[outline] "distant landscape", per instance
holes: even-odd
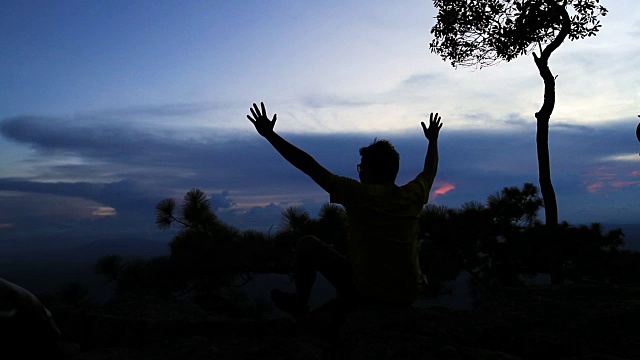
[[[11,250],[4,249],[0,257],[0,277],[20,285],[36,294],[43,294],[58,291],[65,285],[71,283],[80,283],[87,287],[93,300],[100,302],[107,300],[112,294],[113,289],[106,281],[95,273],[95,266],[98,259],[103,256],[111,254],[117,254],[130,258],[139,257],[146,258],[168,254],[168,239],[163,241],[145,238],[124,238],[120,239],[100,239],[84,242],[77,245],[64,248],[57,248],[30,250],[26,248],[15,247]],[[625,237],[625,249],[640,251],[640,224],[603,224],[606,231],[618,228],[624,229]],[[41,239],[40,244],[49,243],[61,243],[60,239]],[[267,292],[262,287],[270,285],[259,283],[260,293]],[[247,285],[244,289],[250,291],[256,286]],[[159,232],[159,238],[166,238],[167,234]],[[269,277],[259,277],[256,281],[260,282]],[[440,305],[447,306],[446,302],[439,302]]]

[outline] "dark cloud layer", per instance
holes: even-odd
[[[328,199],[313,182],[282,159],[269,144],[253,132],[222,136],[219,130],[211,129],[186,136],[168,132],[161,128],[137,128],[122,122],[84,122],[67,119],[22,116],[6,119],[0,123],[0,135],[36,150],[31,161],[31,176],[19,178],[0,178],[0,191],[84,199],[116,210],[117,214],[105,220],[115,224],[126,220],[132,227],[138,220],[152,226],[154,203],[166,197],[180,197],[189,188],[201,188],[210,195],[212,205],[222,218],[242,228],[258,228],[266,230],[275,223],[286,202],[304,203],[311,208]],[[552,124],[550,138],[553,178],[561,207],[561,215],[591,221],[599,215],[599,209],[608,209],[605,218],[637,216],[638,208],[628,198],[638,190],[638,161],[618,162],[603,159],[611,155],[637,153],[638,145],[635,136],[635,122],[621,121],[605,127],[595,127],[567,124]],[[537,165],[535,143],[535,128],[506,132],[448,131],[445,124],[440,141],[440,166],[435,188],[442,187],[448,189],[434,199],[435,203],[456,206],[471,200],[484,201],[487,195],[507,186],[520,185],[525,182],[537,183]],[[311,154],[328,169],[338,174],[355,177],[359,148],[372,142],[374,136],[361,134],[315,135],[283,135],[293,143]],[[401,154],[401,170],[398,181],[405,182],[414,177],[421,169],[427,144],[422,133],[379,134],[379,138],[385,138],[393,142]],[[59,164],[66,157],[82,160],[74,165]],[[263,204],[243,203],[238,199],[262,199]],[[0,203],[0,216],[10,210]],[[56,181],[43,181],[54,173]],[[615,197],[616,204],[607,203]]]

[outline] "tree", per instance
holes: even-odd
[[[429,204],[424,207],[419,220],[420,227],[419,248],[421,269],[428,279],[428,292],[437,294],[446,289],[445,283],[455,280],[459,275],[461,271],[465,271],[473,277],[478,277],[484,262],[481,254],[494,237],[491,216],[487,207],[477,202],[468,202],[463,204],[461,209],[456,209]]]
[[[474,282],[486,288],[505,285],[511,286],[520,283],[523,278],[545,268],[539,259],[540,249],[544,244],[544,235],[538,236],[538,227],[537,214],[542,204],[536,186],[526,182],[522,187],[505,187],[500,191],[488,196],[486,205],[478,202],[465,202],[460,209],[453,209],[442,206],[426,205],[420,216],[420,233],[424,238],[420,251],[422,269],[429,279],[432,290],[441,291],[443,282],[453,281],[462,270],[471,275]]]
[[[346,255],[347,249],[348,227],[347,213],[345,209],[339,205],[330,203],[326,203],[322,205],[318,215],[317,228],[314,234],[323,241],[333,246],[339,252]]]
[[[521,55],[533,54],[534,61],[544,82],[544,101],[539,111],[535,113],[537,124],[536,138],[538,161],[539,182],[545,209],[545,224],[552,229],[558,224],[558,216],[556,196],[551,180],[548,143],[548,133],[549,121],[555,105],[555,79],[548,65],[549,58],[568,36],[571,41],[593,36],[598,32],[601,26],[598,17],[606,15],[607,10],[599,4],[599,0],[434,0],[434,6],[438,9],[437,24],[430,30],[434,37],[430,45],[431,51],[439,55],[446,61],[450,61],[452,66],[471,66],[482,67],[494,65],[501,61],[510,61]],[[534,52],[537,47],[539,53]]]
[[[304,231],[305,226],[310,222],[310,216],[308,212],[302,208],[297,206],[288,206],[282,213],[282,220],[280,226],[281,230],[291,232],[298,236],[300,236]]]
[[[494,193],[487,198],[487,204],[492,215],[494,224],[502,228],[514,225],[517,227],[532,226],[537,218],[537,214],[543,203],[538,194],[538,190],[536,186],[530,183],[525,183],[521,190],[517,187],[505,187],[499,192]]]
[[[212,309],[220,307],[228,310],[233,308],[231,301],[224,296],[228,288],[237,285],[237,279],[242,277],[243,272],[247,269],[249,258],[239,242],[241,235],[238,230],[220,221],[212,210],[210,203],[205,194],[200,189],[191,189],[185,194],[181,206],[177,209],[176,202],[172,199],[164,199],[156,205],[156,225],[162,229],[167,229],[174,223],[181,227],[169,244],[170,255],[168,263],[179,281],[178,285],[186,284],[184,294],[190,293],[193,301],[204,308]],[[164,265],[158,262],[153,265]]]
[[[100,275],[104,276],[109,282],[118,282],[122,274],[122,272],[125,262],[123,258],[120,255],[114,254],[102,256],[97,262],[95,268],[95,272]]]
[[[176,206],[175,200],[170,198],[160,201],[156,206],[156,224],[160,229],[167,230],[173,223],[177,223],[183,226],[183,230],[189,230],[204,234],[208,234],[216,231],[221,227],[227,227],[219,221],[211,209],[210,203],[205,194],[200,189],[191,189],[185,194],[181,208],[178,214],[174,214]]]

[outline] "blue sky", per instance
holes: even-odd
[[[313,214],[329,198],[315,184],[287,164],[254,130],[246,118],[250,104],[264,100],[270,113],[278,113],[277,131],[308,152],[334,173],[355,177],[359,147],[369,144],[374,137],[391,139],[401,153],[400,183],[419,173],[426,146],[419,123],[432,111],[442,114],[441,163],[431,202],[456,207],[470,200],[482,201],[502,187],[537,181],[534,114],[542,102],[542,82],[530,55],[483,70],[453,68],[428,50],[435,13],[430,1],[320,1],[2,1],[0,5],[0,175],[0,235],[5,239],[27,239],[40,236],[102,237],[135,234],[160,236],[153,223],[154,204],[166,197],[180,198],[188,189],[197,187],[208,193],[220,217],[237,227],[267,230],[278,222],[283,207],[301,204]],[[557,103],[551,122],[552,175],[558,196],[560,219],[577,223],[600,222],[631,223],[640,219],[640,145],[634,136],[640,110],[640,73],[637,56],[640,51],[640,4],[635,0],[602,1],[609,10],[598,36],[563,44],[551,58],[550,67],[557,76]]]

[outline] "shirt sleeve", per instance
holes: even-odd
[[[357,198],[361,192],[362,184],[356,180],[351,178],[336,175],[332,175],[330,182],[332,190],[330,193],[330,202],[346,206],[353,202]]]
[[[410,196],[416,199],[416,200],[420,200],[422,205],[427,204],[429,197],[429,193],[426,181],[422,175],[422,173],[413,180],[403,186],[402,185],[403,190],[412,195]]]

